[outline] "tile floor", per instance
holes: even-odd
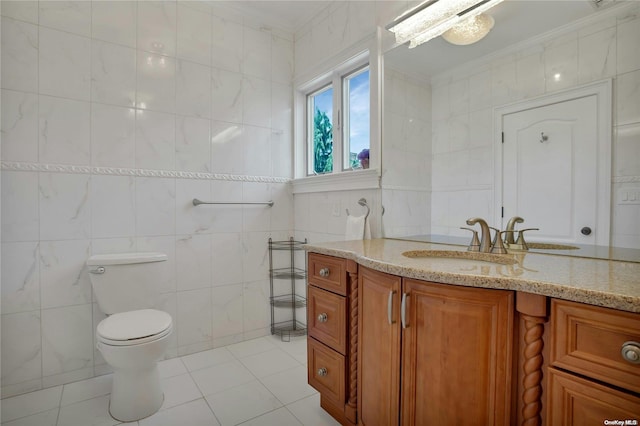
[[[306,383],[306,338],[296,338],[289,342],[281,342],[279,338],[269,336],[160,362],[159,367],[165,399],[160,411],[150,417],[125,425],[148,426],[212,426],[241,425],[277,426],[300,425],[318,426],[339,424],[319,407],[319,394]],[[110,374],[1,400],[2,426],[107,426],[121,424],[108,414],[109,395],[112,378]]]

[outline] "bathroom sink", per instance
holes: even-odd
[[[558,244],[550,243],[545,243],[527,242],[528,249],[556,250],[576,250],[580,248],[578,247],[567,245]]]
[[[470,252],[447,250],[414,250],[412,251],[407,251],[402,253],[404,257],[415,258],[447,258],[459,260],[465,260],[480,261],[508,265],[512,265],[518,262],[508,256],[488,253]]]

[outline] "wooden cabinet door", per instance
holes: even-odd
[[[579,377],[553,368],[548,368],[549,380],[547,423],[556,426],[572,426],[614,424],[605,421],[619,420],[623,422],[627,420],[634,420],[639,421],[640,407],[640,398]],[[635,424],[631,422],[625,424]]]
[[[369,426],[380,425],[388,426],[397,425],[399,421],[400,355],[400,331],[399,304],[401,278],[360,267],[359,278],[358,311],[358,401],[359,423]],[[389,299],[391,301],[390,324],[388,314]]]
[[[403,283],[403,291],[406,296],[406,327],[402,331],[402,425],[462,424],[467,425],[506,425],[510,423],[513,323],[514,300],[513,293],[508,291],[462,287],[405,279]]]

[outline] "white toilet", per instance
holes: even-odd
[[[157,363],[163,356],[167,348],[173,328],[172,319],[168,313],[149,308],[153,306],[159,293],[158,283],[165,273],[163,262],[168,259],[164,253],[124,253],[91,256],[87,262],[95,297],[101,310],[109,316],[98,324],[96,332],[97,347],[106,361],[113,369],[113,385],[110,400],[110,413],[117,420],[127,422],[142,419],[158,411],[162,404],[164,398],[158,375]]]

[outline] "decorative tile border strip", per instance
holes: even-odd
[[[618,177],[614,177],[612,180],[613,183],[640,183],[640,176],[622,176]]]
[[[225,174],[201,172],[196,172],[161,170],[121,168],[97,167],[88,166],[48,164],[20,162],[11,162],[1,161],[1,170],[14,171],[49,172],[56,173],[83,174],[102,175],[125,176],[189,179],[212,180],[246,182],[271,183],[287,183],[291,182],[291,178],[280,177],[260,176]]]

